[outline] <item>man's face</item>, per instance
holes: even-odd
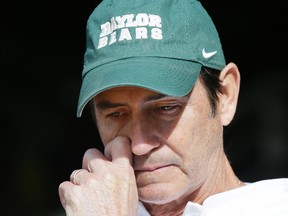
[[[186,199],[201,187],[209,177],[209,171],[215,161],[223,151],[222,147],[222,126],[219,114],[214,117],[211,116],[211,110],[209,101],[203,84],[198,80],[191,93],[183,97],[176,97],[166,96],[146,89],[134,87],[121,87],[115,88],[105,91],[94,97],[94,102],[96,119],[100,135],[102,140],[105,145],[118,136],[126,136],[131,142],[131,150],[133,154],[133,166],[135,173],[139,196],[140,200],[147,203],[163,204],[181,198]]]

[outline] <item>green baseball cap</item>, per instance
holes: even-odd
[[[82,75],[83,80],[80,93],[77,110],[77,117],[80,117],[85,105],[96,95],[111,88],[122,86],[133,86],[145,88],[170,96],[183,96],[191,91],[199,75],[202,66],[220,70],[226,65],[218,33],[210,17],[199,1],[195,0],[103,0],[95,9],[87,20],[87,47],[84,57],[84,65]]]

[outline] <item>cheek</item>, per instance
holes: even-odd
[[[104,146],[114,138],[115,138],[116,134],[116,131],[115,124],[107,124],[105,120],[103,118],[99,117],[98,118],[96,114],[96,119],[98,131],[101,139],[104,145]]]
[[[213,118],[209,116],[210,111],[209,106],[202,106],[196,107],[189,109],[185,110],[173,133],[169,138],[169,143],[174,143],[170,146],[182,159],[183,163],[181,168],[195,179],[201,172],[204,176],[209,165],[209,161],[213,154],[220,145],[221,143],[221,122],[218,116]]]

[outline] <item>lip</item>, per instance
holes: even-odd
[[[134,169],[136,173],[137,172],[151,172],[156,171],[161,169],[166,168],[173,165],[169,164],[167,165],[162,165],[152,166],[148,166],[136,168]]]

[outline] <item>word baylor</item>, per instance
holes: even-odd
[[[101,25],[101,30],[100,37],[98,45],[98,49],[102,48],[109,44],[110,45],[118,41],[137,39],[148,39],[149,37],[153,39],[160,40],[163,38],[162,34],[162,30],[161,17],[157,15],[142,13],[135,14],[137,15],[132,14],[128,14],[121,16],[112,17],[110,21],[105,23]],[[131,28],[135,29],[135,33],[131,34]],[[147,27],[151,27],[149,32]],[[116,30],[120,30],[117,32]]]

